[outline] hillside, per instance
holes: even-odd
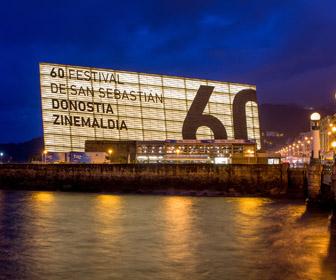
[[[9,160],[13,162],[24,162],[31,161],[34,157],[36,158],[40,158],[43,150],[43,141],[42,137],[38,137],[31,140],[25,142],[19,143],[0,144],[0,151],[4,153],[4,159],[8,161]]]

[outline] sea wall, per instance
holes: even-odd
[[[305,168],[291,168],[289,169],[288,170],[288,188],[287,195],[290,197],[299,198],[306,197],[308,196],[307,183],[307,169]]]
[[[285,196],[302,188],[300,175],[295,174],[296,180],[291,179],[288,165],[223,165],[201,164],[1,164],[0,169],[0,188],[5,189],[50,190],[101,192],[130,193],[177,194],[199,195],[252,196]]]

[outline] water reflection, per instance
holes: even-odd
[[[122,199],[120,196],[114,195],[102,194],[96,196],[95,211],[95,215],[96,213],[98,220],[99,218],[101,222],[105,222],[107,220],[117,217],[120,212],[122,203]]]
[[[0,279],[193,279],[197,280],[210,279],[320,279],[328,280],[336,279],[336,231],[335,222],[330,222],[329,213],[308,211],[301,202],[252,198],[213,198],[146,196],[128,196],[42,192],[0,192]]]
[[[96,207],[92,208],[93,212],[92,214],[94,218],[95,222],[94,222],[96,234],[100,236],[104,241],[104,238],[115,239],[122,233],[122,226],[120,225],[120,221],[119,216],[121,212],[122,200],[121,196],[104,194],[96,196],[95,202],[95,206]]]
[[[278,268],[272,268],[271,272],[275,274],[283,270],[287,279],[319,279],[324,274],[321,262],[326,255],[329,242],[328,223],[328,219],[329,213],[316,211],[307,210],[305,206],[288,203],[284,203],[279,209],[279,228],[274,227],[269,229],[268,244],[272,247],[272,251],[277,253],[270,255],[268,259],[270,263],[277,263]],[[325,279],[335,279],[327,277]],[[270,217],[273,215],[270,213]]]
[[[105,194],[99,194],[101,195],[97,195],[96,197],[99,202],[99,204],[104,205],[104,207],[108,207],[111,209],[119,208],[121,201],[121,196]]]
[[[253,239],[257,240],[259,236],[258,234],[259,226],[263,219],[263,211],[266,204],[272,201],[268,199],[258,198],[238,198],[236,202],[238,209],[238,213],[235,213],[236,217],[235,221],[236,229],[239,233],[239,237],[241,238],[241,242],[246,242],[248,247],[250,242],[252,241],[248,239]]]
[[[261,207],[265,205],[266,203],[270,203],[273,201],[272,200],[264,198],[238,198],[237,201],[239,208],[240,212],[246,215],[258,216],[260,213]]]
[[[323,259],[322,264],[321,271],[322,269],[322,275],[320,279],[336,279],[336,216],[334,215],[330,220],[330,224],[329,229],[330,235],[327,254],[325,258]]]
[[[168,257],[174,261],[179,261],[191,255],[192,254],[189,239],[190,241],[191,219],[191,210],[192,202],[190,198],[184,197],[169,197],[164,199],[164,216],[166,225],[164,233],[166,240],[166,246]]]
[[[31,248],[31,243],[26,241],[29,236],[29,232],[27,232],[27,226],[31,221],[28,204],[26,200],[26,194],[6,191],[0,191],[1,202],[0,211],[0,278],[7,279],[26,279],[33,278],[30,263],[24,260],[22,256],[26,252]]]
[[[37,202],[50,203],[54,201],[54,193],[50,192],[33,192],[32,195],[32,199]]]
[[[186,279],[186,274],[192,274],[195,270],[195,266],[198,266],[197,255],[195,251],[198,241],[198,232],[193,223],[195,219],[192,207],[196,200],[189,197],[179,197],[167,197],[163,199],[163,214],[165,226],[163,232],[164,236],[163,247],[165,254],[172,265],[170,269],[169,276],[170,279]],[[183,270],[181,266],[183,263]]]
[[[269,202],[265,199],[257,198],[244,198],[236,200],[238,211],[235,215],[236,216],[234,225],[235,227],[235,232],[237,241],[247,250],[254,250],[254,244],[258,241],[259,237],[258,230],[259,232],[259,226],[262,219],[262,214],[263,206]]]
[[[42,230],[47,227],[47,223],[49,223],[54,217],[56,209],[55,208],[57,204],[55,200],[55,194],[52,192],[44,192],[40,191],[42,192],[32,192],[30,197],[31,201],[31,211],[37,212],[33,215],[34,221],[33,225],[34,227],[34,232],[35,230],[39,231]]]

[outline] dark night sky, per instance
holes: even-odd
[[[238,0],[216,1],[185,1],[181,0],[159,1],[25,1],[3,1],[0,13],[0,72],[1,76],[0,99],[0,143],[21,141],[42,135],[40,103],[38,62],[49,62],[127,70],[177,75],[256,84],[259,101],[277,103],[297,103],[305,105],[327,104],[332,102],[332,93],[336,88],[336,0],[286,0],[242,1]]]

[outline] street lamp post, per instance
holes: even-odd
[[[311,122],[312,140],[313,151],[311,160],[307,170],[307,178],[308,200],[308,205],[313,205],[320,202],[321,195],[320,197],[321,191],[321,179],[323,167],[320,160],[320,121],[321,117],[319,113],[315,112],[316,113],[311,114],[310,118]]]
[[[110,164],[112,163],[112,155],[113,151],[114,150],[110,149],[108,151],[109,154]]]
[[[311,122],[311,126],[313,138],[313,150],[312,159],[316,161],[317,160],[319,159],[320,143],[320,121],[321,117],[319,113],[315,112],[316,113],[311,114],[310,118]]]
[[[3,163],[3,159],[4,153],[2,152],[0,152],[0,163]]]

